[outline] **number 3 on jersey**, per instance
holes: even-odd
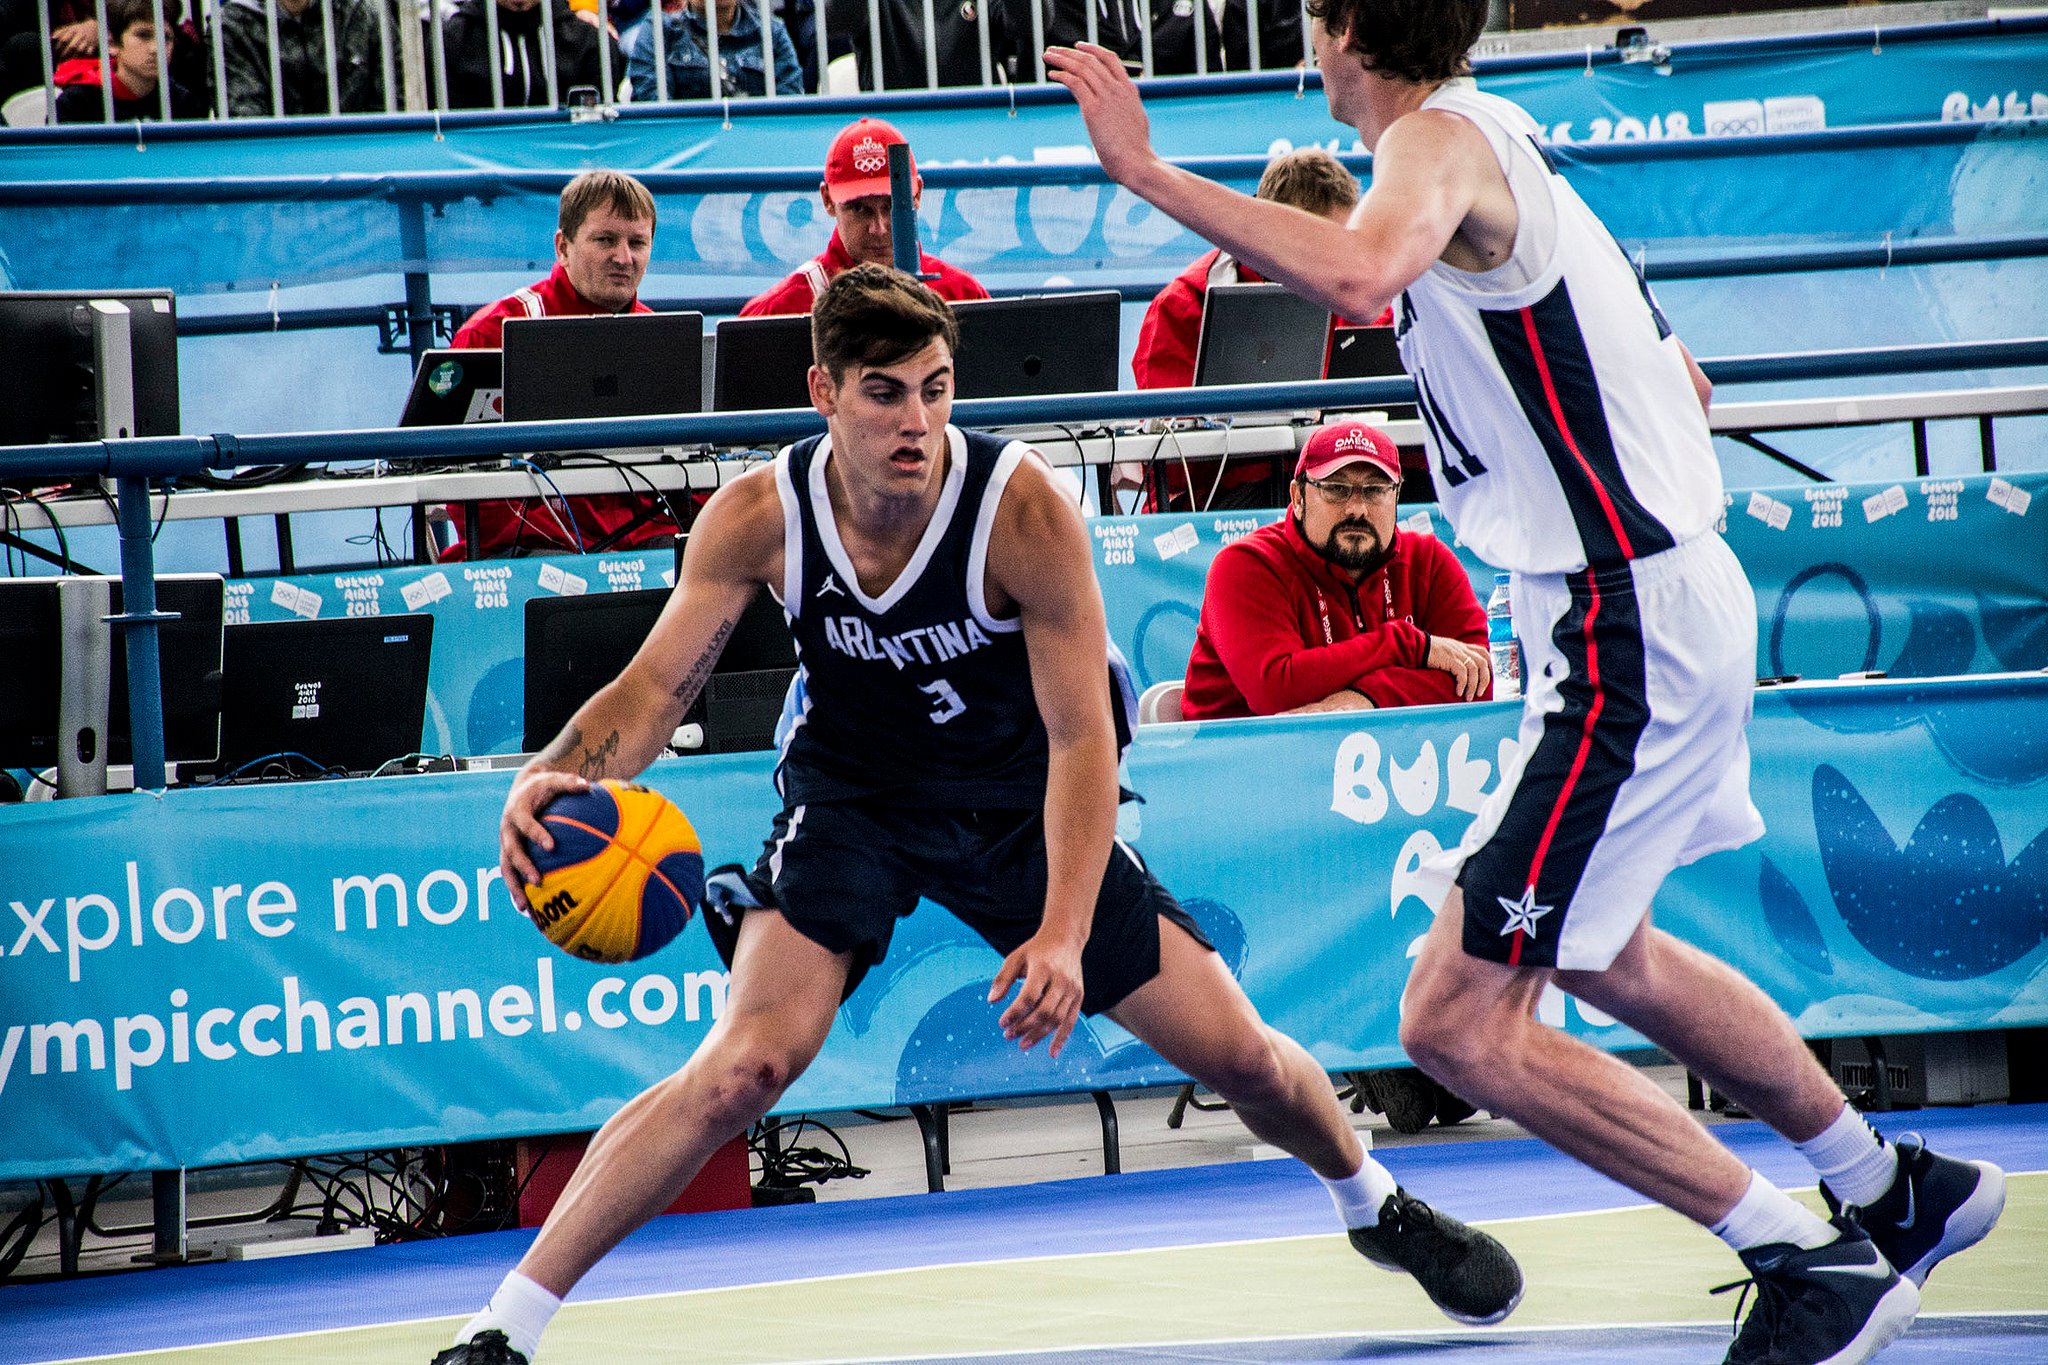
[[[920,690],[931,697],[935,704],[928,718],[935,724],[944,724],[965,712],[966,706],[953,684],[942,678],[933,682],[920,685]]]

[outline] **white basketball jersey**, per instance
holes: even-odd
[[[1712,527],[1722,512],[1722,484],[1709,432],[1676,339],[1642,280],[1607,229],[1547,161],[1534,120],[1512,103],[1455,80],[1432,94],[1422,108],[1451,111],[1473,122],[1494,149],[1517,205],[1519,224],[1510,260],[1484,273],[1463,272],[1438,261],[1402,294],[1395,322],[1404,366],[1417,382],[1434,480],[1444,511],[1461,540],[1492,565],[1527,573],[1563,573],[1627,562],[1675,546]]]

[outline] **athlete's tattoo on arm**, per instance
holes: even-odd
[[[736,627],[738,618],[734,617],[723,623],[691,666],[682,681],[677,685],[672,694],[686,712],[705,684],[726,644]]]
[[[539,755],[538,760],[542,766],[555,767],[573,761],[573,771],[584,778],[595,781],[605,775],[610,760],[618,751],[621,741],[620,732],[615,729],[594,747],[586,746],[581,729],[571,722]]]
[[[618,751],[621,738],[618,729],[613,729],[608,736],[595,747],[584,747],[578,769],[578,774],[588,780],[597,781],[605,775],[610,760]]]
[[[570,722],[537,756],[537,763],[542,766],[552,766],[565,759],[582,745],[582,734],[579,727]]]

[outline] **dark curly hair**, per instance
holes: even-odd
[[[1468,54],[1483,31],[1489,12],[1488,0],[1307,0],[1307,11],[1375,73],[1420,84],[1432,84],[1470,73]]]
[[[863,262],[833,278],[811,311],[814,360],[830,374],[835,385],[844,381],[848,369],[855,365],[872,368],[896,364],[918,353],[937,338],[945,342],[950,352],[958,350],[958,331],[950,305],[922,282],[882,265]]]

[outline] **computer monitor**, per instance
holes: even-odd
[[[298,753],[325,769],[364,773],[417,751],[423,733],[433,617],[418,614],[251,623],[226,627],[222,678],[221,770],[225,775],[272,755]]]
[[[425,351],[416,370],[398,424],[403,427],[452,425],[502,420],[504,387],[502,351],[488,348],[438,348]]]
[[[1326,377],[1334,379],[1358,379],[1400,376],[1405,373],[1392,326],[1344,326],[1335,329],[1332,336]]]
[[[1317,380],[1323,377],[1330,327],[1330,313],[1272,283],[1213,285],[1207,290],[1197,348],[1195,383],[1200,386]]]
[[[96,440],[101,438],[96,392],[96,362],[92,301],[112,300],[128,306],[136,426],[133,435],[174,435],[179,433],[177,346],[175,298],[170,290],[105,290],[91,291],[0,293],[0,371],[6,375],[4,400],[0,400],[0,446]]]
[[[714,411],[733,411],[809,407],[808,374],[813,358],[810,317],[805,315],[725,319],[717,325],[714,355]]]
[[[0,667],[0,768],[44,769],[57,764],[59,747],[62,641],[62,620],[55,578],[0,580],[0,658],[8,661]]]
[[[566,420],[698,412],[702,407],[703,314],[697,312],[507,319],[503,331],[504,407],[506,420]]]
[[[134,762],[128,703],[126,631],[109,624],[98,609],[68,625],[60,585],[68,580],[53,577],[0,580],[0,696],[0,767],[46,768],[57,765],[67,683],[80,701],[104,695],[108,703],[102,720],[96,700],[76,714],[78,730],[103,728],[102,761],[123,764]],[[212,761],[219,748],[224,580],[218,575],[161,575],[156,582],[158,610],[179,616],[158,626],[165,759],[180,763]],[[66,677],[66,664],[76,667],[82,658],[105,660],[105,678]],[[109,579],[105,615],[122,611],[122,584]],[[67,640],[77,654],[67,659]]]
[[[177,763],[211,763],[219,753],[222,701],[224,578],[209,574],[160,575],[156,581],[157,609],[164,613],[177,613],[178,619],[158,626],[165,760]],[[116,765],[134,762],[128,702],[127,630],[115,630],[113,640],[107,759]],[[122,611],[122,583],[118,579],[111,584],[114,610]]]
[[[965,399],[1115,391],[1118,387],[1120,295],[1114,290],[961,302],[953,305],[959,329],[959,345],[955,360],[955,396]]]
[[[1389,326],[1337,327],[1332,334],[1326,377],[1333,379],[1360,379],[1401,377],[1405,374],[1393,328]],[[1384,404],[1383,408],[1389,420],[1414,420],[1417,414],[1414,404]]]
[[[525,620],[524,748],[534,752],[551,742],[585,701],[619,674],[649,634],[670,594],[664,588],[570,597],[537,597],[527,601]],[[796,662],[795,646],[779,604],[764,590],[746,608],[714,667],[712,678],[682,723],[703,726],[707,753],[768,747],[784,691]],[[772,692],[772,710],[763,729],[753,712],[769,709],[758,695]],[[779,674],[779,681],[757,675]]]

